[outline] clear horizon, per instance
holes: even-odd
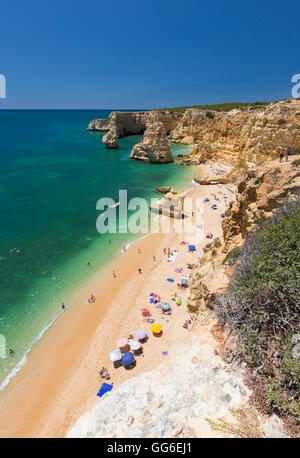
[[[300,6],[295,0],[279,1],[246,0],[242,3],[236,0],[204,2],[197,0],[188,0],[183,3],[178,0],[161,2],[157,0],[146,3],[137,0],[106,2],[87,0],[84,4],[78,0],[54,0],[48,4],[33,0],[27,1],[25,10],[22,0],[17,0],[12,4],[3,5],[1,11],[2,21],[0,33],[1,52],[0,71],[6,78],[6,99],[0,99],[0,109],[54,109],[137,110],[232,102],[276,101],[291,97],[292,76],[300,72],[296,62],[298,51],[298,21]]]

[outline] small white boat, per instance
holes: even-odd
[[[120,202],[119,202],[117,203],[116,203],[112,205],[109,206],[109,208],[115,208],[119,206],[120,204]]]

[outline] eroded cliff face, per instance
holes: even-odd
[[[145,162],[158,163],[169,163],[173,161],[172,151],[167,137],[166,132],[164,125],[161,121],[157,121],[148,125],[145,131],[144,135],[143,140],[134,146],[130,155],[131,159],[137,160]]]
[[[280,164],[278,160],[267,162],[258,167],[247,172],[245,178],[238,185],[236,196],[236,201],[232,203],[225,215],[222,226],[225,244],[227,251],[233,246],[241,244],[246,236],[250,233],[254,231],[259,223],[271,216],[273,211],[280,207],[285,199],[291,199],[300,194],[300,174],[299,167],[293,165],[293,161],[300,158],[300,156],[292,156],[289,162]]]
[[[220,113],[216,111],[195,109],[189,109],[184,113],[160,111],[126,112],[112,112],[108,120],[95,120],[90,123],[89,130],[107,131],[102,140],[107,148],[119,148],[118,139],[126,135],[143,134],[148,126],[157,122],[162,123],[168,136],[176,143],[189,144],[195,144],[194,151],[182,162],[188,165],[201,163],[209,160],[226,162],[236,167],[242,160],[248,166],[257,165],[266,160],[273,159],[277,156],[280,149],[289,147],[300,150],[300,100],[288,99],[283,101],[275,103],[256,109],[243,108]]]
[[[171,134],[172,141],[176,143],[191,143],[196,145],[190,156],[192,160],[198,159],[199,161],[212,160],[216,161],[220,160],[235,165],[243,157],[248,164],[259,164],[264,160],[276,157],[280,148],[290,147],[294,149],[300,148],[300,100],[286,100],[258,109],[235,109],[225,113],[219,113],[214,111],[191,109],[186,111]]]
[[[104,136],[102,140],[107,148],[119,148],[118,139],[124,136],[143,134],[149,125],[159,122],[163,124],[165,131],[168,136],[173,129],[174,129],[178,121],[182,117],[182,113],[173,113],[165,111],[160,112],[156,111],[142,112],[118,112],[116,111],[111,113],[108,122],[108,131]]]

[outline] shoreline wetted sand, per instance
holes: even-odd
[[[166,315],[163,320],[158,310],[150,306],[154,318],[163,325],[163,334],[161,338],[153,337],[148,323],[142,321],[140,309],[149,306],[149,293],[156,292],[168,301],[176,288],[176,282],[182,275],[174,272],[175,268],[197,260],[197,254],[202,251],[199,245],[195,254],[187,253],[187,245],[179,245],[181,241],[189,237],[173,232],[169,234],[152,234],[137,241],[125,253],[120,255],[112,264],[91,278],[84,291],[48,331],[29,356],[27,363],[6,389],[5,396],[0,394],[0,429],[2,437],[64,437],[77,418],[97,402],[96,394],[101,383],[98,371],[103,366],[108,368],[115,387],[130,377],[135,376],[142,372],[151,370],[168,356],[162,354],[179,341],[184,341],[188,332],[182,326],[188,315],[186,308],[187,291],[178,293],[182,298],[182,305],[178,307],[172,303],[173,315],[168,319]],[[115,347],[115,343],[118,338],[134,332],[143,327],[149,334],[149,340],[144,346],[144,357],[137,357],[137,366],[129,372],[123,368],[113,369],[107,353]],[[220,215],[225,208],[225,203],[221,201],[217,212],[210,210],[210,206],[205,206],[205,220],[204,231],[213,233],[215,237],[221,235],[221,219]],[[220,186],[195,186],[186,195],[196,197],[205,197],[208,193],[224,191],[229,195],[228,188]],[[163,254],[163,248],[178,249],[178,255],[174,263],[167,263],[167,255]],[[91,293],[95,294],[97,302],[88,304],[87,299]],[[165,280],[169,277],[176,279],[174,285]],[[112,269],[116,270],[117,278],[113,278]],[[142,268],[143,275],[138,274],[138,268]],[[183,273],[191,273],[185,268]],[[152,261],[155,254],[157,261]]]

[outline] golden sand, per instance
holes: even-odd
[[[188,291],[179,290],[176,285],[183,275],[192,272],[185,267],[187,262],[196,262],[200,246],[195,254],[188,253],[187,245],[179,245],[182,240],[190,241],[187,234],[177,234],[173,232],[169,234],[151,234],[135,243],[112,264],[92,278],[82,294],[65,312],[50,329],[32,351],[26,364],[0,396],[0,437],[63,437],[79,416],[92,407],[99,399],[96,394],[103,380],[99,376],[98,371],[104,366],[108,369],[115,387],[129,378],[143,372],[152,370],[166,358],[163,352],[168,351],[173,344],[184,341],[188,335],[188,330],[183,327],[184,321],[189,318],[186,306]],[[149,339],[143,346],[144,356],[136,356],[137,364],[131,371],[122,367],[115,369],[109,359],[109,351],[116,348],[116,342],[120,337],[135,333],[139,329],[143,329],[149,334]],[[210,210],[210,204],[205,208],[205,232],[212,232],[215,237],[222,235],[220,214],[225,210],[225,201],[220,199],[217,212]],[[189,197],[206,197],[213,193],[231,194],[224,186],[196,186],[187,193]],[[163,335],[155,338],[151,332],[149,323],[144,322],[140,310],[144,306],[151,310],[153,318],[163,326]],[[153,304],[149,304],[150,292],[157,292],[164,301],[170,302],[172,306],[172,316],[163,315]],[[168,263],[164,248],[179,251],[174,263]],[[178,306],[169,299],[175,290],[182,299],[182,305]],[[95,303],[86,303],[91,293],[97,297]],[[178,266],[185,268],[183,274],[174,272]],[[175,283],[166,282],[167,277],[175,278]],[[113,268],[117,275],[117,279],[112,276]],[[137,273],[140,267],[143,274]],[[208,242],[204,239],[203,246]]]

